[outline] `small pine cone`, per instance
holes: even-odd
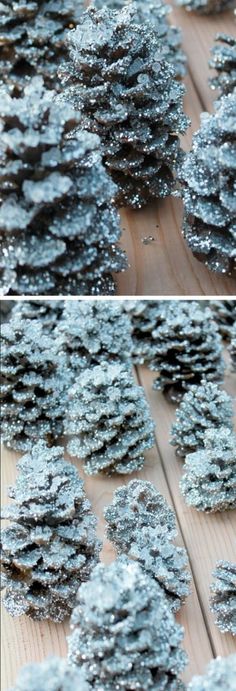
[[[204,438],[206,430],[210,428],[217,428],[224,426],[233,429],[233,425],[232,421],[233,413],[232,399],[226,392],[221,390],[216,384],[209,382],[202,381],[201,386],[192,386],[190,391],[186,392],[176,412],[176,421],[171,430],[171,444],[176,447],[176,455],[183,458],[190,453],[204,447]]]
[[[225,34],[217,34],[216,40],[220,42],[220,45],[216,45],[211,49],[212,56],[208,65],[216,71],[216,76],[210,79],[210,84],[213,89],[217,89],[220,91],[220,95],[225,94],[232,93],[236,86],[236,41],[235,37]]]
[[[212,381],[222,381],[224,369],[221,340],[216,326],[212,319],[212,314],[209,308],[202,310],[196,302],[182,302],[170,301],[162,315],[162,323],[152,332],[154,355],[149,365],[150,369],[158,372],[158,378],[154,381],[153,388],[167,393],[171,401],[179,401],[186,390],[190,389],[192,385],[200,384],[201,380]]]
[[[194,677],[188,686],[186,691],[235,691],[236,665],[236,653],[224,658],[218,657],[212,660],[208,666],[205,675]]]
[[[86,369],[82,372],[69,392],[69,400],[65,432],[72,438],[69,442],[67,448],[69,453],[84,460],[86,473],[92,475],[102,472],[109,475],[113,473],[126,474],[142,468],[144,463],[144,451],[154,445],[154,424],[151,419],[148,405],[142,387],[136,385],[133,379],[132,372],[122,363],[110,364],[104,361],[101,365]]]
[[[221,334],[223,339],[230,341],[232,332],[232,328],[236,319],[236,300],[210,300],[210,307],[213,312],[214,318],[218,326],[219,331]]]
[[[222,633],[229,632],[236,636],[236,563],[232,563],[224,560],[217,562],[215,572],[214,570],[213,575],[216,579],[215,583],[212,584],[211,589],[213,594],[211,598],[211,610],[216,617],[216,623]]]
[[[204,442],[204,450],[200,449],[194,453],[187,456],[185,461],[183,478],[180,483],[180,488],[186,502],[190,506],[200,511],[213,512],[236,508],[236,435],[228,428],[222,427],[216,430],[212,429],[206,431]]]
[[[141,0],[136,0],[136,20],[140,25],[149,23],[159,39],[163,44],[163,51],[165,58],[173,67],[178,78],[182,78],[186,73],[186,57],[181,47],[182,37],[180,29],[171,25],[168,21],[167,16],[171,11],[172,8],[161,0],[155,0],[155,4],[149,1],[145,3]],[[100,0],[93,0],[92,5],[98,10],[106,7],[112,10],[121,10],[127,4],[129,4],[130,0]]]
[[[166,540],[170,540],[177,535],[175,515],[173,510],[169,506],[167,502],[151,482],[135,479],[127,484],[119,487],[115,490],[112,503],[105,508],[104,514],[107,524],[107,537],[116,547],[118,553],[127,552],[130,548],[135,537],[142,529],[146,528],[155,529],[155,533],[164,535]]]
[[[213,14],[223,12],[234,5],[234,0],[176,0],[176,4],[184,8],[188,11],[192,11],[197,12],[203,14]]]
[[[6,589],[4,600],[5,607],[12,616],[19,616],[25,614],[36,620],[49,619],[59,622],[69,615],[72,610],[78,588],[81,582],[88,579],[91,571],[98,560],[101,547],[95,532],[96,520],[91,511],[90,504],[85,495],[82,482],[75,467],[64,460],[62,447],[47,448],[45,442],[39,441],[27,455],[23,456],[17,466],[20,471],[14,487],[9,488],[9,497],[16,501],[2,510],[2,518],[12,521],[11,525],[2,531],[1,539],[2,555],[2,587]]]
[[[67,51],[65,40],[68,30],[75,26],[83,10],[83,0],[34,0],[30,2],[26,0],[8,0],[1,4],[1,15],[0,19],[1,41],[0,71],[1,77],[0,84],[5,84],[10,89],[19,94],[26,83],[34,75],[42,75],[49,88],[58,88],[58,66],[66,59]]]
[[[193,138],[192,150],[186,156],[182,168],[178,173],[183,186],[184,215],[183,232],[189,246],[196,258],[203,262],[210,270],[220,273],[234,276],[236,271],[235,224],[236,217],[235,180],[235,149],[236,135],[233,129],[236,115],[236,92],[222,98],[215,105],[215,114],[202,113],[200,128]]]
[[[152,332],[161,324],[167,303],[167,302],[159,300],[126,300],[124,303],[124,309],[129,315],[131,320],[132,334],[132,359],[135,364],[149,364],[155,353],[155,339],[152,338]]]
[[[236,319],[232,327],[231,339],[229,349],[231,360],[232,367],[233,371],[236,371]]]
[[[123,311],[123,305],[121,301],[78,300],[74,301],[65,301],[63,315],[57,330],[58,336],[60,338],[67,353],[71,368],[79,372],[81,369],[98,364],[103,360],[112,361],[119,361],[123,360],[129,362],[131,358],[132,345],[131,334],[131,325],[129,317]]]
[[[183,638],[183,630],[175,621],[162,590],[137,563],[127,561],[123,556],[108,566],[100,565],[95,568],[88,583],[82,585],[78,592],[78,603],[72,614],[72,623],[73,631],[69,639],[69,658],[72,663],[80,665],[93,689],[101,689],[105,691],[124,691],[124,689],[143,689],[147,690],[168,689],[175,691],[183,691],[185,687],[179,676],[186,663],[186,656],[180,646]]]
[[[67,391],[71,379],[71,375],[66,365],[66,358],[59,345],[50,335],[44,333],[42,324],[36,320],[22,320],[19,315],[6,324],[2,324],[1,335],[1,377],[2,381],[1,394],[1,405],[2,441],[10,448],[21,451],[27,451],[34,442],[41,438],[45,438],[49,444],[63,434],[64,420],[67,397]]]
[[[85,679],[83,672],[77,667],[70,666],[67,661],[58,657],[54,656],[46,659],[40,663],[32,663],[25,666],[20,670],[15,686],[8,691],[44,691],[47,689],[51,691],[89,691],[91,687]]]
[[[34,300],[26,301],[18,301],[12,304],[14,305],[12,312],[12,318],[19,317],[22,319],[33,320],[39,320],[42,325],[44,333],[52,333],[63,315],[64,302],[61,300]]]
[[[35,77],[26,88],[22,98],[5,97],[0,107],[1,141],[3,150],[0,183],[2,202],[0,214],[0,236],[2,240],[1,289],[3,294],[49,295],[54,294],[114,294],[115,286],[111,273],[126,269],[125,254],[115,244],[121,235],[119,217],[111,201],[117,190],[100,162],[99,146],[100,142],[97,136],[78,129],[81,117],[68,104],[55,100],[55,92],[45,89],[41,78]]]
[[[116,200],[118,205],[128,205],[139,208],[155,198],[168,196],[173,190],[175,173],[183,157],[179,135],[185,132],[189,122],[183,111],[183,101],[184,87],[176,80],[174,68],[165,59],[162,44],[152,27],[145,23],[139,24],[136,6],[128,5],[117,12],[105,8],[100,11],[91,6],[82,16],[75,31],[69,34],[72,61],[68,89],[69,97],[81,111],[83,126],[101,137],[104,161],[118,189]]]

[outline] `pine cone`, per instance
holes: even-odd
[[[232,93],[236,86],[236,41],[235,37],[225,34],[217,34],[216,40],[220,42],[220,45],[216,45],[211,49],[212,57],[209,62],[209,66],[215,70],[216,70],[216,76],[210,80],[211,89],[217,89],[220,91],[220,95],[225,94]]]
[[[67,353],[71,368],[78,373],[81,369],[98,364],[103,360],[112,361],[130,361],[132,348],[131,331],[131,326],[129,317],[123,313],[123,306],[121,301],[77,300],[75,301],[65,301],[63,315],[57,330],[58,337],[60,338]]]
[[[163,52],[166,60],[171,63],[175,71],[177,77],[182,78],[186,73],[186,57],[181,47],[182,37],[180,29],[169,24],[167,16],[171,11],[171,6],[167,5],[161,0],[156,0],[155,5],[151,2],[143,3],[143,0],[136,0],[136,20],[140,25],[149,23],[156,34],[163,44]],[[120,10],[130,2],[130,0],[100,0],[93,0],[92,5],[99,10],[106,7],[112,10]]]
[[[0,325],[10,319],[12,310],[15,305],[15,302],[12,300],[1,300],[0,303]]]
[[[124,309],[129,315],[131,319],[132,333],[132,359],[135,364],[148,364],[155,353],[155,339],[152,338],[152,333],[162,322],[163,316],[167,305],[167,301],[155,300],[126,300],[124,303]]]
[[[232,327],[232,329],[230,345],[229,349],[231,360],[232,368],[235,372],[236,370],[236,319]]]
[[[206,307],[203,311],[195,301],[182,302],[170,301],[162,315],[162,323],[152,332],[154,356],[149,365],[150,369],[158,372],[158,378],[154,381],[153,388],[167,393],[172,402],[180,400],[186,390],[200,383],[202,379],[209,381],[219,381],[223,378],[224,364],[222,357],[222,351],[221,340],[215,324],[212,320],[212,312]]]
[[[57,300],[41,300],[19,301],[15,302],[12,312],[12,318],[19,317],[22,319],[37,320],[41,322],[44,332],[49,333],[53,332],[61,318],[63,312],[64,302],[61,300],[55,299]]]
[[[42,75],[49,89],[58,85],[58,68],[67,56],[67,50],[65,42],[67,31],[75,26],[83,9],[83,0],[77,0],[17,0],[7,0],[1,7],[0,27],[1,35],[1,45],[0,62],[1,84],[5,83],[10,89],[14,89],[16,93],[21,92],[22,88],[33,75]]]
[[[44,334],[42,324],[36,320],[32,321],[14,318],[10,323],[2,325],[1,334],[1,354],[2,358],[1,369],[2,384],[1,391],[1,407],[2,439],[7,446],[16,450],[24,451],[30,448],[32,444],[40,438],[45,438],[50,443],[63,433],[64,419],[67,397],[67,390],[71,377],[66,366],[65,357],[58,344],[49,335]]]
[[[180,483],[180,488],[187,504],[198,510],[209,512],[223,511],[236,508],[236,435],[228,428],[222,427],[216,430],[214,429],[207,430],[204,439],[204,450],[201,449],[186,457],[184,468],[184,475]]]
[[[183,185],[183,198],[185,209],[183,232],[189,246],[196,258],[205,263],[209,269],[223,274],[234,275],[236,270],[235,226],[236,212],[236,204],[234,191],[235,181],[235,146],[236,136],[233,129],[236,113],[236,92],[222,98],[215,104],[216,110],[214,114],[203,113],[201,117],[201,126],[198,132],[194,135],[192,149],[186,156],[185,161],[179,174]]]
[[[68,417],[66,423],[66,433],[73,438],[68,443],[68,452],[73,456],[79,457],[85,461],[85,472],[90,475],[102,472],[109,475],[113,473],[126,474],[142,468],[144,463],[144,451],[154,445],[154,424],[150,417],[150,411],[142,387],[137,386],[134,382],[132,372],[122,363],[110,364],[104,361],[101,365],[86,369],[80,374],[76,382],[69,392]]]
[[[101,138],[105,163],[118,187],[116,198],[117,204],[140,207],[152,199],[169,195],[173,189],[175,172],[182,158],[179,136],[186,130],[190,120],[184,115],[182,103],[185,88],[176,81],[174,68],[164,59],[163,46],[153,29],[144,23],[140,27],[135,5],[128,5],[118,12],[105,8],[99,11],[92,7],[83,13],[76,30],[69,34],[72,62],[70,72],[69,96],[81,111],[85,128],[97,133]]]
[[[165,536],[166,540],[170,540],[177,535],[175,515],[173,511],[169,506],[167,502],[151,482],[135,479],[127,484],[119,487],[115,490],[112,503],[105,508],[104,514],[107,524],[107,537],[113,543],[119,553],[126,552],[129,550],[134,538],[142,529],[147,528],[154,529],[157,534],[161,533]]]
[[[188,686],[188,691],[223,691],[223,689],[229,691],[235,691],[236,660],[236,653],[224,658],[218,657],[212,660],[208,666],[205,675],[194,677]]]
[[[183,636],[183,629],[175,622],[165,597],[155,581],[146,574],[138,564],[129,562],[124,558],[120,558],[108,566],[100,565],[94,569],[90,581],[80,587],[78,594],[78,603],[72,614],[73,633],[69,638],[69,658],[72,663],[80,665],[93,689],[98,689],[102,687],[103,691],[122,691],[126,689],[143,689],[147,690],[168,689],[175,691],[180,691],[185,688],[179,677],[186,663],[185,653],[180,647]]]
[[[234,0],[176,0],[176,4],[179,6],[183,6],[187,11],[192,11],[204,14],[213,14],[223,12],[234,5]]]
[[[206,430],[212,428],[216,429],[223,426],[233,429],[232,419],[233,415],[232,399],[226,392],[221,390],[217,385],[210,382],[202,381],[201,386],[192,386],[190,391],[184,395],[180,405],[176,412],[176,421],[171,430],[171,444],[177,447],[176,451],[176,455],[183,458],[190,453],[204,447],[204,438]]]
[[[213,312],[214,318],[218,326],[219,331],[224,339],[230,341],[231,337],[233,324],[236,320],[236,304],[235,300],[210,300],[210,307]]]
[[[232,562],[222,560],[217,562],[215,570],[212,575],[216,578],[216,582],[212,584],[211,589],[213,594],[211,598],[211,610],[216,617],[216,623],[222,633],[229,632],[236,636],[236,563],[230,563]]]
[[[64,451],[62,447],[47,448],[46,443],[40,440],[27,455],[23,456],[17,466],[20,472],[14,487],[10,488],[8,496],[16,501],[3,510],[2,517],[12,521],[10,526],[2,531],[2,564],[3,570],[2,587],[6,588],[4,603],[7,610],[12,616],[26,615],[38,620],[50,618],[54,621],[62,621],[72,610],[78,588],[81,582],[88,579],[91,571],[97,561],[101,547],[95,532],[96,520],[90,509],[90,504],[85,495],[82,482],[75,467],[63,459]]]
[[[40,663],[32,663],[25,666],[20,670],[15,686],[8,691],[45,691],[45,689],[50,689],[50,691],[89,691],[91,687],[86,681],[84,675],[80,669],[69,665],[67,661],[62,658],[54,656],[46,659]]]
[[[8,294],[107,294],[115,292],[115,285],[110,272],[123,270],[126,266],[125,254],[114,244],[120,237],[119,216],[110,202],[116,190],[101,164],[98,151],[100,142],[97,136],[77,129],[81,118],[67,103],[55,101],[55,92],[45,90],[41,78],[35,77],[28,86],[22,98],[5,97],[0,109],[2,130],[3,162],[0,183],[3,201],[0,214],[0,233],[3,242],[2,263],[2,292]]]

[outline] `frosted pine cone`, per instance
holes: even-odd
[[[166,60],[171,63],[175,71],[177,77],[182,78],[186,72],[186,58],[181,47],[182,38],[180,29],[169,24],[167,16],[171,11],[171,7],[163,2],[163,0],[155,0],[155,3],[149,2],[144,2],[141,0],[135,0],[137,21],[140,25],[149,23],[155,31],[156,35],[163,43],[163,52]],[[106,7],[112,10],[121,10],[131,0],[93,0],[91,4],[97,9],[102,9]]]
[[[56,299],[58,300],[41,300],[19,301],[15,302],[12,312],[12,318],[18,317],[22,319],[37,320],[41,322],[44,332],[49,333],[53,332],[61,318],[63,313],[64,301]]]
[[[98,689],[102,687],[103,691],[122,691],[126,689],[137,689],[154,690],[163,688],[181,691],[185,688],[179,677],[186,663],[186,655],[180,647],[183,636],[183,630],[175,621],[161,589],[154,580],[147,575],[137,563],[128,562],[125,558],[120,558],[108,566],[100,565],[94,569],[90,581],[79,588],[78,595],[78,603],[72,614],[73,631],[69,639],[69,658],[73,664],[80,665],[93,689]]]
[[[236,435],[232,431],[227,428],[222,427],[216,430],[212,429],[206,431],[204,442],[204,449],[191,454],[186,457],[184,468],[184,474],[180,484],[180,488],[187,504],[200,511],[213,512],[236,508]]]
[[[45,90],[41,78],[35,77],[26,88],[22,98],[5,97],[0,106],[1,134],[3,157],[0,185],[3,199],[0,214],[0,235],[2,239],[1,288],[4,294],[48,295],[53,294],[114,294],[115,286],[111,273],[122,270],[126,267],[125,255],[115,244],[120,237],[119,217],[111,202],[116,190],[101,164],[99,150],[100,143],[97,136],[78,129],[80,117],[67,103],[55,101],[55,92]]]
[[[84,675],[80,669],[69,665],[67,661],[61,658],[53,656],[46,659],[40,663],[32,663],[25,666],[20,670],[15,686],[8,691],[45,691],[46,688],[51,691],[89,691],[90,686],[85,679]]]
[[[67,391],[71,377],[66,365],[66,358],[59,345],[50,335],[44,333],[42,324],[36,320],[24,320],[19,318],[12,319],[8,324],[2,325],[1,334],[1,377],[2,381],[1,394],[1,408],[2,440],[10,448],[22,451],[28,450],[37,439],[44,438],[50,443],[63,434],[64,420],[67,397]]]
[[[152,332],[154,356],[149,364],[150,369],[158,372],[158,378],[154,381],[153,388],[167,393],[170,399],[176,401],[180,400],[186,390],[190,389],[192,385],[200,384],[201,380],[212,381],[219,381],[223,378],[224,364],[222,357],[222,351],[221,340],[216,326],[212,320],[212,312],[207,308],[201,309],[197,303],[192,301],[184,302],[169,301],[162,316],[162,323]]]
[[[218,326],[219,331],[225,340],[230,340],[234,323],[236,320],[236,300],[210,300],[210,308],[213,310],[214,318]]]
[[[188,11],[192,11],[204,14],[213,14],[225,11],[227,9],[233,6],[235,0],[176,0],[176,4],[184,7]]]
[[[222,633],[229,632],[236,636],[236,563],[232,563],[224,560],[217,562],[215,571],[212,573],[216,580],[211,587],[212,594],[211,601],[211,610],[216,618],[216,623]]]
[[[45,442],[39,441],[28,454],[22,457],[18,464],[19,473],[15,486],[9,489],[9,497],[16,500],[2,511],[2,518],[12,521],[11,525],[2,531],[1,541],[2,545],[2,587],[6,589],[4,600],[5,607],[12,616],[26,614],[35,620],[48,619],[55,621],[61,621],[70,614],[80,583],[88,578],[92,569],[98,560],[101,547],[95,532],[96,520],[90,509],[90,504],[85,495],[82,482],[75,467],[64,460],[62,447],[47,448]]]
[[[69,358],[70,366],[78,372],[82,369],[99,363],[104,360],[111,361],[123,361],[131,362],[132,341],[131,338],[131,326],[129,316],[124,314],[122,302],[118,300],[113,301],[97,300],[78,300],[74,301],[65,301],[63,316],[57,331],[58,335],[62,341]]]
[[[131,320],[132,334],[132,359],[135,364],[139,364],[148,363],[152,358],[155,353],[155,340],[152,336],[152,332],[162,323],[163,316],[166,307],[169,302],[158,300],[126,300],[124,303],[124,309],[129,315]]]
[[[192,149],[187,155],[179,175],[183,185],[183,198],[185,210],[183,228],[183,232],[189,246],[196,258],[205,263],[208,268],[219,273],[234,275],[236,267],[235,228],[236,213],[235,184],[235,149],[236,135],[234,129],[236,114],[236,92],[221,98],[219,102],[215,104],[215,114],[202,113],[200,130],[194,135]]]
[[[185,393],[179,407],[176,412],[176,422],[173,424],[171,432],[171,444],[176,447],[176,455],[184,458],[187,454],[204,447],[204,438],[206,430],[213,427],[216,429],[224,425],[230,429],[233,429],[232,419],[233,415],[232,399],[226,392],[221,390],[217,385],[210,382],[203,381],[200,386],[192,386],[190,391]]]
[[[42,75],[48,87],[58,87],[58,68],[67,55],[67,50],[65,42],[67,31],[75,26],[83,9],[83,0],[33,0],[29,2],[25,0],[7,0],[1,7],[0,27],[1,37],[0,71],[1,77],[1,82],[18,93],[33,75]]]
[[[231,359],[232,368],[235,372],[236,370],[236,321],[235,321],[232,328],[231,338],[229,350]]]
[[[134,382],[132,374],[123,363],[111,364],[104,361],[101,365],[86,369],[80,374],[74,385],[70,390],[66,426],[66,432],[71,438],[67,447],[70,454],[85,460],[85,473],[92,475],[102,472],[109,475],[113,473],[126,474],[142,468],[144,463],[144,451],[154,445],[154,426],[142,387],[137,386]]]
[[[232,36],[224,34],[217,34],[216,39],[220,43],[214,46],[211,52],[212,56],[209,62],[210,67],[216,71],[216,76],[210,79],[210,84],[212,88],[220,91],[220,95],[225,94],[232,93],[236,86],[236,39]]]
[[[235,691],[236,660],[236,653],[225,658],[218,657],[212,660],[208,666],[205,675],[193,677],[193,679],[187,687],[188,691],[222,691],[223,689],[229,691]]]
[[[174,68],[164,58],[163,45],[152,28],[145,23],[140,26],[136,6],[127,5],[121,11],[113,11],[106,8],[97,11],[93,6],[84,12],[77,25],[77,29],[69,34],[72,61],[70,79],[69,96],[82,113],[84,127],[98,134],[101,138],[105,163],[114,181],[118,185],[117,204],[140,207],[153,199],[169,195],[173,189],[175,173],[182,158],[179,135],[185,131],[189,123],[188,118],[184,115],[182,101],[185,88],[176,81]]]

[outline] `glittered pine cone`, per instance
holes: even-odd
[[[197,12],[203,14],[213,14],[223,12],[234,5],[234,0],[176,0],[176,4],[183,7],[188,11],[192,11]]]
[[[81,369],[98,364],[105,359],[110,362],[123,360],[131,363],[132,340],[131,339],[131,325],[129,316],[124,313],[122,301],[116,300],[115,301],[97,300],[92,300],[87,300],[65,301],[63,315],[61,320],[58,326],[57,333],[62,342],[69,359],[70,367],[78,373]]]
[[[236,268],[235,227],[236,215],[235,181],[235,157],[236,135],[235,129],[236,109],[236,91],[223,97],[215,105],[215,110],[214,114],[203,113],[201,117],[201,127],[194,136],[191,152],[187,153],[182,167],[178,173],[183,187],[182,191],[184,206],[183,234],[193,254],[209,268],[213,271],[231,276],[235,276]]]
[[[35,77],[26,88],[22,98],[5,97],[0,107],[2,155],[3,159],[0,180],[2,203],[0,214],[0,235],[2,240],[1,277],[1,289],[4,294],[48,295],[53,294],[114,294],[115,286],[111,272],[123,270],[126,266],[125,254],[115,244],[120,237],[119,217],[111,201],[116,189],[100,162],[99,147],[100,143],[97,136],[79,129],[80,117],[70,106],[62,101],[58,102],[53,91],[45,90],[41,77]]]
[[[98,134],[101,138],[104,161],[118,189],[116,200],[118,205],[142,206],[152,199],[169,195],[173,190],[175,172],[182,158],[179,135],[185,132],[189,121],[183,112],[183,102],[184,87],[175,79],[175,70],[166,60],[163,45],[153,29],[145,23],[139,24],[136,7],[129,5],[118,11],[113,11],[106,8],[97,11],[93,6],[83,13],[75,31],[70,32],[71,60],[68,96],[81,110],[84,127]]]
[[[27,615],[36,620],[49,619],[60,622],[71,613],[79,585],[88,578],[92,569],[98,560],[101,547],[95,532],[96,520],[91,511],[90,504],[85,495],[82,482],[75,467],[63,459],[64,451],[62,447],[53,447],[49,449],[41,439],[18,463],[19,474],[15,485],[9,489],[9,497],[16,501],[3,509],[2,518],[12,521],[10,526],[4,529],[1,536],[2,560],[2,587],[6,589],[4,599],[5,608],[13,616]]]
[[[17,301],[13,303],[14,306],[12,310],[12,318],[19,317],[22,319],[35,320],[39,320],[41,323],[45,333],[52,333],[63,315],[64,301],[56,299],[54,300],[43,300]]]
[[[156,0],[155,3],[149,2],[143,2],[143,0],[136,0],[136,21],[141,24],[145,24],[149,23],[159,39],[163,42],[164,54],[167,61],[170,62],[174,69],[177,77],[182,78],[186,73],[186,57],[181,47],[182,39],[181,30],[169,23],[167,16],[171,11],[171,7],[163,2],[163,0]],[[112,10],[121,10],[127,4],[129,4],[130,0],[92,0],[91,4],[97,9],[102,9],[104,6]]]
[[[187,691],[221,691],[224,689],[228,691],[234,691],[235,687],[236,665],[236,653],[224,658],[218,657],[212,660],[208,666],[206,672],[203,676],[195,676],[187,687]]]
[[[211,52],[212,56],[208,65],[216,71],[216,75],[210,79],[210,84],[213,89],[217,89],[221,95],[224,94],[232,93],[236,86],[236,38],[226,34],[217,34],[216,38],[217,44],[212,48]]]
[[[211,610],[215,617],[215,621],[221,632],[224,633],[228,632],[236,636],[236,563],[221,560],[217,562],[213,575],[216,580],[211,586],[212,595],[210,600]]]
[[[198,386],[196,385],[191,387],[190,391],[186,392],[176,412],[176,422],[173,424],[171,432],[171,444],[176,447],[176,455],[183,458],[190,453],[204,447],[204,439],[206,430],[213,427],[216,429],[223,425],[233,430],[232,418],[233,414],[232,399],[226,392],[221,390],[218,385],[211,382],[203,382]]]
[[[0,54],[0,83],[5,84],[9,89],[19,93],[30,78],[37,74],[43,77],[47,86],[51,88],[58,88],[58,68],[67,55],[67,50],[65,39],[68,29],[75,27],[79,17],[83,10],[83,0],[30,0],[8,0],[1,5],[0,26],[1,45]]]
[[[213,512],[222,511],[236,508],[236,435],[228,428],[222,427],[216,430],[212,429],[206,431],[204,442],[204,448],[188,455],[185,460],[184,470],[184,474],[180,484],[180,488],[186,502],[190,506],[200,511]]]
[[[183,630],[175,621],[162,590],[154,580],[137,564],[121,557],[108,566],[100,565],[94,569],[89,582],[81,586],[78,592],[78,601],[72,615],[72,633],[68,640],[69,646],[69,658],[72,663],[81,667],[94,690],[102,687],[103,691],[127,691],[133,689],[141,689],[157,691],[162,688],[178,691],[182,691],[185,687],[179,677],[186,663],[186,656],[180,646],[183,638]]]
[[[49,335],[44,333],[42,324],[36,320],[22,320],[19,315],[7,323],[2,325],[1,332],[1,405],[0,411],[3,442],[10,448],[22,451],[29,449],[33,443],[43,437],[50,443],[63,434],[64,420],[68,389],[71,377],[66,364],[66,357],[57,342]]]
[[[154,356],[148,364],[150,369],[158,372],[158,378],[154,381],[153,388],[165,392],[172,401],[179,401],[186,390],[190,389],[192,385],[200,384],[201,380],[212,381],[219,381],[223,378],[224,364],[222,357],[222,349],[221,340],[215,324],[212,319],[212,314],[209,308],[201,309],[197,303],[193,301],[183,302],[170,301],[162,315],[162,323],[152,332]]]
[[[84,675],[79,668],[70,666],[65,659],[54,656],[47,658],[40,663],[32,663],[21,668],[15,684],[9,691],[45,691],[45,689],[50,689],[50,691],[89,691],[91,687],[85,679]]]
[[[229,349],[231,361],[232,368],[235,372],[236,370],[236,319],[235,321],[232,328],[231,339]]]
[[[230,341],[231,339],[232,331],[234,323],[236,320],[236,300],[211,300],[209,306],[213,312],[214,318],[218,326],[219,331],[221,334],[223,339]]]
[[[154,445],[154,424],[151,419],[148,405],[142,388],[135,384],[131,371],[126,364],[120,363],[111,364],[105,361],[100,365],[86,369],[80,374],[69,392],[69,399],[65,429],[70,438],[67,448],[70,455],[75,456],[84,460],[85,472],[90,475],[101,473],[110,475],[114,473],[123,474],[131,473],[142,468],[144,463],[144,451]]]
[[[152,332],[162,323],[163,315],[168,302],[157,300],[126,300],[124,303],[124,309],[129,315],[131,320],[132,334],[132,359],[135,364],[146,364],[152,359],[155,352],[155,339],[152,338]]]

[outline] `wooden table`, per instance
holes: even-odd
[[[123,274],[117,277],[118,295],[236,295],[236,280],[223,277],[210,271],[200,262],[194,258],[181,233],[182,221],[182,200],[169,198],[139,210],[122,209],[121,220],[123,232],[122,245],[127,252],[130,268]],[[191,147],[192,134],[199,128],[201,112],[207,110],[212,112],[212,106],[217,94],[210,89],[208,82],[210,71],[208,63],[215,36],[218,32],[235,33],[235,28],[232,10],[218,15],[202,16],[187,12],[181,8],[175,8],[172,2],[174,10],[170,15],[170,21],[181,28],[183,33],[183,48],[187,56],[188,64],[188,74],[185,80],[187,91],[184,103],[185,110],[191,119],[192,125],[182,140],[183,147],[187,150]],[[151,236],[155,240],[145,245],[143,239]]]
[[[179,531],[178,545],[184,544],[188,552],[192,574],[191,594],[176,618],[185,628],[184,646],[189,656],[189,663],[184,675],[185,681],[189,681],[193,674],[203,673],[206,665],[213,656],[221,655],[225,656],[236,651],[236,640],[229,634],[221,634],[215,624],[209,609],[209,587],[212,580],[212,571],[218,558],[235,561],[236,545],[236,511],[231,511],[209,515],[192,510],[186,506],[179,490],[179,482],[182,472],[182,462],[177,460],[173,447],[169,445],[170,427],[175,415],[174,406],[167,402],[163,395],[152,390],[153,375],[145,368],[139,368],[136,374],[140,383],[144,386],[147,398],[150,404],[152,415],[156,423],[156,446],[147,453],[144,469],[136,476],[152,481],[173,507],[176,513]],[[3,608],[2,665],[2,691],[6,691],[14,682],[19,669],[22,665],[30,661],[38,661],[53,653],[63,656],[67,653],[66,636],[69,631],[69,622],[54,624],[50,622],[34,622],[25,616],[13,620]],[[103,508],[111,502],[113,490],[123,483],[130,480],[131,476],[113,478],[93,477],[84,477],[81,464],[78,460],[76,464],[85,481],[85,489],[98,519],[98,534],[104,538]],[[2,449],[3,503],[6,503],[6,486],[14,483],[16,471],[15,466],[19,454]],[[224,388],[232,395],[236,395],[236,375],[231,373],[228,362]],[[101,559],[108,563],[115,557],[111,545],[105,540]]]

